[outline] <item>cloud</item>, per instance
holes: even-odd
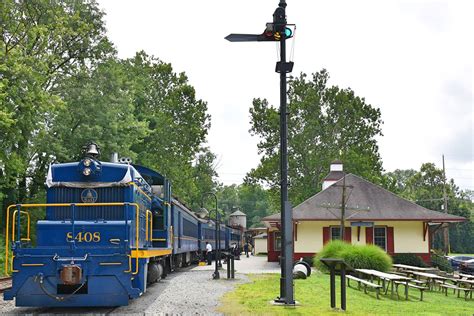
[[[448,2],[427,2],[417,3],[410,1],[411,2],[401,3],[400,6],[401,11],[406,14],[415,18],[416,20],[429,29],[436,32],[443,32],[448,30],[451,24],[450,13],[450,7]]]
[[[454,80],[446,81],[441,91],[442,95],[441,102],[444,106],[448,108],[448,111],[444,111],[444,119],[443,124],[446,131],[446,136],[438,142],[438,145],[434,147],[436,151],[445,153],[457,162],[466,163],[473,161],[473,145],[474,141],[473,126],[473,107],[472,84],[472,70],[468,76],[464,75]]]

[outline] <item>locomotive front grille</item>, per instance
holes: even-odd
[[[123,206],[92,206],[90,207],[85,207],[77,208],[75,214],[75,220],[124,220],[124,215]],[[81,197],[85,189],[81,188],[53,187],[55,188],[50,188],[48,195],[48,203],[85,203]],[[97,195],[94,203],[103,203],[124,202],[125,187],[106,187],[104,188],[93,188]],[[72,207],[48,207],[48,216],[50,220],[61,220],[63,221],[72,219]]]

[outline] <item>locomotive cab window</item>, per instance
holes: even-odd
[[[153,229],[162,230],[164,230],[165,226],[164,219],[165,219],[164,215],[164,211],[162,209],[158,209],[153,211]]]

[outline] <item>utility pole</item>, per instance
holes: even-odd
[[[342,189],[341,204],[340,211],[341,209],[340,226],[340,232],[341,240],[344,241],[345,239],[345,230],[346,210],[357,210],[359,209],[350,208],[348,209],[346,204],[348,199],[346,191],[347,188],[353,189],[355,187],[351,185],[346,185],[346,174],[344,173],[342,185],[335,184],[331,185],[335,187],[341,187]]]
[[[276,41],[280,42],[280,55],[281,59],[276,63],[276,72],[280,74],[280,170],[280,179],[281,197],[280,202],[282,233],[281,269],[280,288],[280,296],[275,299],[275,303],[287,305],[295,305],[293,286],[293,232],[292,209],[290,202],[288,200],[288,152],[287,145],[288,135],[287,118],[289,113],[287,111],[287,73],[291,73],[293,66],[293,62],[286,62],[286,40],[294,35],[292,31],[287,25],[286,12],[286,4],[285,0],[280,0],[279,4],[273,15],[273,23],[267,23],[265,31],[261,34],[230,34],[225,38],[232,42],[267,41]]]
[[[344,174],[343,180],[342,191],[341,214],[340,232],[341,240],[344,241],[345,239],[345,222],[344,224],[345,218],[345,212],[346,196],[345,198],[346,192],[346,187],[345,182],[346,178]]]
[[[448,207],[447,195],[446,186],[446,178],[445,165],[444,154],[442,155],[443,173],[443,197],[444,203],[443,208],[445,213],[447,213]],[[449,226],[444,226],[443,229],[444,245],[444,249],[445,255],[448,255],[450,251],[449,232]]]

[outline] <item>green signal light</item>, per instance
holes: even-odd
[[[293,31],[289,28],[285,28],[285,37],[287,38],[291,38],[293,35]]]

